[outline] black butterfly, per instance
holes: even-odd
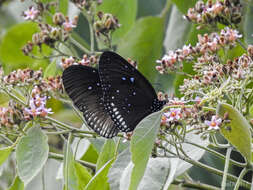
[[[143,118],[152,113],[161,109],[166,102],[158,100],[155,90],[144,76],[123,58],[114,52],[106,51],[100,57],[98,70],[91,67],[79,65],[73,65],[64,70],[62,78],[65,90],[69,96],[73,101],[75,106],[82,112],[87,123],[95,132],[104,137],[111,138],[117,135],[119,131],[124,132],[128,132],[133,131],[136,126]]]

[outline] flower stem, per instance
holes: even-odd
[[[237,180],[236,184],[234,188],[234,190],[238,190],[239,188],[242,183],[241,183],[243,178],[246,173],[247,173],[248,169],[246,167],[244,168],[243,169],[240,174]]]
[[[174,179],[175,180],[171,183],[174,185],[178,185],[182,187],[194,188],[202,190],[218,190],[221,189],[214,186],[201,183],[197,182],[198,183],[191,182],[187,180],[188,181],[184,180]]]
[[[168,153],[173,155],[174,156],[178,157],[178,158],[187,162],[193,165],[207,170],[208,172],[213,173],[219,176],[223,176],[223,171],[217,169],[210,166],[204,164],[198,161],[193,160],[190,158],[182,156],[183,155],[178,155],[173,152],[169,150],[165,147],[165,149]],[[244,187],[249,188],[251,187],[251,184],[248,182],[242,179],[238,182],[238,183],[244,186]],[[227,176],[227,178],[231,181],[236,182],[238,180],[236,176],[233,175],[228,173]]]
[[[95,171],[96,167],[96,165],[92,163],[81,160],[75,160],[78,162],[86,167],[87,167]],[[64,156],[63,155],[51,152],[49,152],[49,158],[51,158],[59,160],[63,160],[64,158]]]
[[[230,157],[232,151],[232,147],[228,147],[230,148],[227,148],[226,157],[225,163],[223,176],[222,181],[221,190],[225,190],[226,188],[227,177],[229,165]]]

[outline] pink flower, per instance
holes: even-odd
[[[170,111],[165,113],[164,112],[164,116],[166,117],[166,122],[173,121],[177,121],[182,118],[181,108],[170,108]]]
[[[218,50],[219,46],[217,37],[216,39],[215,37],[211,42],[207,42],[208,45],[211,51],[215,51]]]
[[[49,114],[53,114],[52,109],[50,108],[46,108],[43,106],[42,108],[41,106],[41,111],[40,116],[44,117],[48,115]]]
[[[219,127],[222,121],[220,117],[219,119],[218,117],[214,115],[213,117],[212,115],[211,121],[205,120],[204,123],[208,126],[209,126],[208,130],[218,130],[221,128]]]
[[[178,58],[177,54],[172,51],[169,51],[168,54],[164,55],[162,59],[160,60],[155,61],[158,63],[163,63],[168,67],[169,67],[173,68],[175,63],[177,62],[177,56]]]
[[[208,13],[209,12],[215,13],[214,14],[215,16],[221,13],[224,8],[224,7],[220,2],[216,2],[216,3],[211,6],[213,7],[207,8]]]
[[[35,7],[30,7],[29,10],[25,11],[24,14],[24,19],[27,20],[33,20],[37,18],[39,14],[39,11],[34,8]]]
[[[181,99],[174,97],[176,98],[172,98],[169,100],[169,104],[172,105],[183,105],[187,102],[183,99],[185,98],[183,96]]]
[[[76,27],[76,23],[75,23],[71,21],[67,20],[63,23],[63,27],[65,31],[69,32],[73,29],[71,28],[74,28]]]
[[[201,98],[198,96],[196,96],[194,101],[198,104],[201,102]]]
[[[240,34],[239,33],[237,30],[230,29],[229,27],[226,27],[224,31],[223,29],[221,32],[221,35],[224,35],[227,40],[230,41],[234,41],[239,38],[242,38],[242,35]]]
[[[31,99],[29,104],[29,108],[25,108],[25,113],[26,113],[33,116],[34,117],[40,114],[41,113],[40,108],[36,107],[36,105],[34,103],[33,99]]]
[[[45,106],[47,97],[46,99],[45,95],[44,97],[41,97],[38,95],[37,94],[35,98],[31,98],[29,105],[29,108],[25,108],[24,111],[25,115],[30,115],[34,117],[39,116],[44,117],[48,115],[48,114],[52,114],[54,112],[51,112],[52,109],[50,108],[46,108]],[[29,118],[28,116],[27,118]]]
[[[87,66],[90,64],[90,59],[86,56],[88,55],[84,55],[83,58],[79,63],[79,64]]]
[[[34,101],[36,105],[36,106],[40,107],[39,106],[47,104],[46,103],[47,97],[46,96],[42,97],[41,97],[38,93],[35,97]]]
[[[192,47],[190,43],[187,47],[187,45],[184,45],[182,49],[182,53],[184,57],[188,56],[192,51]]]

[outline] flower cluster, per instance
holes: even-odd
[[[1,79],[0,79],[5,87],[12,86],[33,86],[33,88],[31,92],[32,97],[35,97],[36,94],[46,94],[48,95],[53,92],[58,93],[63,93],[63,88],[61,76],[50,77],[45,79],[43,78],[43,74],[42,70],[38,70],[36,71],[29,69],[25,69],[23,70],[19,69],[15,71],[14,71],[9,74],[5,76],[1,73],[0,75]],[[0,70],[0,74],[2,71],[3,70]]]
[[[10,102],[8,107],[0,107],[0,127],[13,127],[14,125],[18,125],[23,121],[28,121],[34,119],[34,117],[38,116],[39,117],[44,117],[48,115],[48,114],[52,114],[51,108],[45,108],[47,97],[43,97],[37,94],[36,96],[31,98],[29,102],[29,106],[27,107],[18,103],[11,101]]]
[[[37,81],[43,80],[42,79],[42,70],[35,71],[30,69],[25,69],[23,70],[19,69],[17,70],[12,72],[8,75],[3,77],[3,79],[2,79],[5,84],[12,85],[28,85],[33,84]]]
[[[13,111],[10,107],[4,108],[6,107],[0,107],[0,126],[4,126],[8,127],[13,125],[14,124],[13,115],[14,112]]]
[[[42,44],[45,44],[51,47],[54,47],[56,42],[59,41],[65,41],[67,40],[72,29],[76,27],[78,19],[78,17],[76,17],[72,20],[70,20],[68,16],[65,17],[62,13],[55,13],[53,17],[53,20],[54,26],[52,25],[40,23],[38,25],[40,29],[40,32],[33,34],[32,38],[32,42],[28,42],[23,48],[22,50],[25,55],[29,55],[32,51],[34,46],[39,46],[40,48]]]
[[[214,25],[218,22],[226,25],[237,24],[241,21],[242,17],[241,13],[242,7],[241,3],[240,5],[240,0],[230,0],[218,1],[212,2],[212,0],[208,0],[205,5],[204,1],[199,0],[196,4],[194,8],[189,8],[187,14],[183,17],[190,21],[201,25],[207,25],[205,24]]]
[[[162,116],[161,121],[161,125],[166,127],[166,129],[171,129],[173,125],[174,126],[181,125],[185,125],[187,130],[195,130],[196,134],[202,132],[206,130],[210,131],[211,130],[219,130],[222,123],[222,119],[218,117],[211,112],[205,112],[198,107],[198,102],[195,103],[197,104],[188,107],[182,104],[182,106],[180,107],[171,108],[165,112]],[[175,105],[173,106],[177,106],[179,105]]]
[[[105,36],[108,36],[110,33],[111,32],[120,27],[120,24],[118,23],[118,19],[111,14],[107,13],[100,12],[97,14],[98,18],[98,19],[94,24],[95,31],[97,36],[100,36],[101,34]]]
[[[229,93],[234,94],[238,93],[241,89],[241,81],[247,78],[252,77],[253,67],[253,62],[252,57],[246,54],[241,55],[243,56],[238,57],[233,60],[229,60],[225,63],[213,62],[214,63],[204,64],[196,63],[194,67],[197,74],[193,78],[189,79],[184,79],[184,84],[180,88],[180,92],[187,96],[193,97],[197,93],[204,97],[210,90],[210,86],[217,87],[221,86],[223,81],[230,79],[230,81],[227,85],[226,89]],[[244,97],[247,97],[246,93]],[[199,67],[198,69],[195,67]]]
[[[46,82],[48,89],[46,90],[50,91],[59,92],[63,93],[63,89],[62,78],[61,76],[58,76],[54,77],[48,77],[46,81]]]
[[[215,54],[213,53],[215,53],[222,48],[226,47],[230,48],[235,45],[235,43],[237,39],[242,37],[243,36],[239,34],[237,30],[235,30],[231,29],[227,27],[224,29],[222,29],[219,35],[217,33],[213,33],[209,35],[207,34],[202,35],[204,36],[198,35],[198,43],[194,46],[188,45],[184,45],[182,49],[178,49],[175,51],[169,51],[166,55],[165,54],[161,60],[157,60],[157,63],[161,65],[157,66],[156,67],[156,68],[161,74],[166,73],[169,71],[174,71],[182,68],[182,65],[177,65],[177,63],[181,63],[184,61],[191,61],[195,59],[198,55],[197,61],[203,63],[217,62],[216,60],[217,58]]]
[[[51,112],[51,108],[47,108],[45,107],[47,98],[46,96],[42,96],[38,94],[36,96],[31,98],[29,102],[29,106],[28,108],[24,108],[24,115],[27,120],[30,120],[37,116],[45,117],[46,116],[49,114],[51,114],[54,112]]]
[[[98,57],[93,55],[91,56],[87,56],[89,55],[84,54],[82,59],[75,58],[71,57],[67,58],[62,58],[62,67],[65,69],[70,66],[73,65],[78,65],[91,66],[95,66],[98,62]]]

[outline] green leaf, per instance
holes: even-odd
[[[51,110],[55,113],[65,110],[63,109],[64,107],[63,102],[58,99],[52,98],[51,98],[48,100],[47,101],[46,107],[51,108],[53,109]],[[64,119],[69,119],[70,115],[69,117],[64,117]],[[58,118],[57,118],[58,120],[60,119]]]
[[[10,186],[8,190],[24,190],[24,184],[20,179],[18,176],[16,176],[11,186]]]
[[[85,187],[88,183],[92,177],[92,175],[88,172],[86,168],[77,162],[75,162],[75,168],[77,176],[79,183],[79,188],[77,189],[81,189],[80,190],[85,188]]]
[[[253,117],[253,105],[251,105],[249,109],[249,113],[251,118]]]
[[[53,77],[61,74],[61,70],[57,67],[56,61],[54,61],[50,63],[46,68],[45,73],[44,71],[44,76],[42,77],[46,78],[49,77]]]
[[[187,40],[188,36],[191,31],[192,24],[184,19],[183,20],[182,13],[180,13],[176,6],[173,6],[172,8],[171,15],[169,19],[167,28],[166,33],[164,44],[166,51],[167,52],[171,50],[175,50],[178,48],[182,48],[182,47],[185,43]]]
[[[244,26],[243,24],[244,29],[243,32],[244,32],[245,42],[248,44],[253,44],[253,36],[252,38],[253,30],[252,22],[253,16],[253,7],[251,6],[247,6],[247,8],[245,7],[247,9],[246,12],[245,18],[245,22],[243,22]]]
[[[115,150],[116,146],[113,140],[111,139],[107,139],[105,142],[104,147],[103,145],[102,151],[101,151],[97,161],[96,170],[98,170],[106,163],[114,157]]]
[[[186,0],[188,1],[182,0],[172,0],[175,5],[176,3],[177,8],[184,14],[186,14],[188,9],[194,7],[196,3],[198,0]]]
[[[19,142],[17,146],[16,153],[17,164],[18,174],[20,178],[25,184],[25,185],[28,183],[37,175],[44,165],[48,157],[49,147],[47,141],[47,137],[38,126],[31,127],[28,131],[27,135],[22,137]]]
[[[13,149],[13,147],[3,147],[5,148],[1,148],[0,151],[0,166],[5,162],[11,153]]]
[[[60,0],[62,1],[58,1],[59,5],[59,12],[63,13],[65,16],[66,16],[68,12],[68,5],[69,1],[67,0]]]
[[[92,144],[90,144],[89,148],[87,150],[83,156],[82,156],[81,160],[93,163],[96,163],[98,158],[98,154],[96,150]]]
[[[71,149],[70,142],[68,142],[66,146],[64,148],[64,163],[63,168],[64,178],[65,188],[68,190],[78,190],[79,185],[78,182],[78,177],[76,171],[75,164],[75,160]]]
[[[170,162],[168,158],[150,158],[147,165],[147,168],[144,175],[142,180],[138,188],[138,190],[143,190],[158,189],[162,189],[162,188],[164,185],[168,176],[170,169]]]
[[[157,1],[151,0],[138,0],[138,5],[137,18],[148,16],[154,16],[159,15],[165,6],[166,2],[166,0],[161,0]]]
[[[107,181],[108,180],[107,175],[112,163],[113,163],[114,160],[113,159],[109,161],[98,171],[97,172],[89,182],[85,189],[83,190],[96,190],[94,189],[103,190],[110,190],[109,185]]]
[[[121,25],[121,27],[114,32],[113,31],[112,38],[112,43],[115,44],[130,30],[134,23],[136,18],[137,10],[137,1],[135,0],[130,0],[124,1],[126,0],[103,0],[103,2],[99,7],[98,5],[97,12],[100,11],[101,11],[105,13],[110,13],[118,18],[119,22]]]
[[[221,132],[224,137],[245,157],[248,163],[252,162],[251,161],[251,137],[250,126],[248,122],[238,110],[230,105],[228,104],[223,103],[219,104],[217,109],[217,113],[222,119],[224,116],[224,114],[228,114],[228,118],[230,121],[230,123],[221,128]]]
[[[162,53],[163,40],[164,34],[164,19],[160,17],[146,17],[138,20],[128,34],[124,36],[118,45],[118,49],[117,50],[119,54],[123,56],[128,57],[138,62],[138,70],[147,78],[152,82],[155,82],[156,77],[158,73],[155,68],[156,64],[156,60],[160,58]]]
[[[8,96],[7,97],[5,93],[1,93],[0,91],[0,106],[3,107],[8,106],[8,103],[10,98]]]
[[[27,23],[18,24],[9,29],[4,36],[2,42],[0,46],[0,59],[5,72],[9,72],[12,70],[20,68],[25,68],[29,67],[33,69],[37,69],[41,67],[44,68],[47,66],[48,61],[46,60],[40,60],[36,59],[36,60],[24,55],[21,49],[22,49],[25,44],[32,39],[32,35],[37,32],[38,32],[38,28],[36,24],[29,22],[25,22]],[[47,47],[43,45],[42,48],[42,52],[37,48],[35,47],[33,51],[33,55],[34,54],[37,56],[41,56],[41,52],[45,55],[49,55],[50,51],[51,50]]]
[[[90,141],[93,146],[98,153],[101,152],[102,149],[105,142],[105,138],[101,137],[99,137],[95,139],[90,139]]]
[[[108,181],[110,184],[110,190],[119,190],[120,188],[120,181],[122,177],[122,175],[124,171],[130,162],[131,160],[131,154],[129,148],[123,151],[123,152],[119,154],[116,160],[113,164],[109,171],[108,176]]]
[[[148,161],[155,141],[158,132],[160,127],[161,118],[162,112],[155,112],[142,120],[137,126],[132,137],[131,142],[132,161],[134,165],[131,175],[130,185],[129,189],[134,190],[136,190],[144,174],[146,167]]]

